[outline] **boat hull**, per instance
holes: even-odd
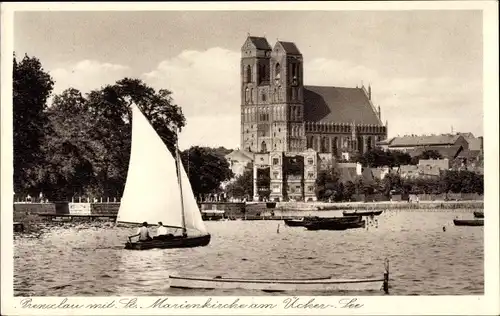
[[[150,241],[140,242],[127,242],[125,245],[125,249],[134,250],[145,250],[157,248],[162,249],[185,248],[203,247],[210,243],[211,236],[209,233],[208,235],[192,237],[175,237],[170,239],[160,240],[154,239]]]
[[[473,213],[475,218],[484,218],[484,212],[474,211]]]
[[[366,225],[366,221],[362,220],[358,220],[360,221],[347,221],[343,222],[335,221],[321,221],[311,222],[305,225],[305,227],[309,230],[343,230],[359,228],[364,228]]]
[[[306,223],[306,221],[302,220],[284,220],[285,224],[290,227],[300,227],[305,225]]]
[[[174,288],[193,289],[235,289],[258,290],[274,292],[295,291],[311,291],[315,292],[344,291],[378,291],[383,290],[388,292],[388,281],[389,283],[388,272],[382,278],[364,279],[337,280],[332,278],[316,279],[246,279],[206,278],[170,275],[170,287]]]
[[[372,216],[370,215],[376,216],[381,215],[383,211],[381,210],[379,211],[343,211],[343,215],[346,216]]]
[[[484,226],[484,220],[482,219],[462,220],[458,219],[454,219],[453,221],[455,226]]]
[[[300,220],[294,219],[288,220],[284,220],[286,225],[292,227],[304,227],[309,224],[311,223],[320,222],[336,222],[340,223],[353,222],[358,222],[362,220],[362,216],[346,216],[342,217],[306,217]]]

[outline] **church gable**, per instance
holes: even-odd
[[[295,44],[296,43],[290,42],[277,41],[276,45],[279,45],[284,52],[288,55],[301,55],[301,53]]]
[[[262,37],[249,36],[242,47],[242,50],[249,49],[267,50],[271,50],[271,47],[268,42],[266,38]]]
[[[358,123],[363,124],[383,125],[371,103],[369,97],[362,88],[349,88],[318,86],[304,86],[304,120],[310,122]]]

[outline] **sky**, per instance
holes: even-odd
[[[14,48],[18,57],[26,54],[37,57],[55,81],[54,94],[73,86],[85,93],[126,77],[139,78],[155,89],[165,88],[172,91],[175,103],[181,106],[188,122],[180,137],[180,147],[184,149],[194,145],[239,148],[240,132],[240,50],[248,34],[266,37],[272,47],[278,40],[295,42],[304,57],[304,84],[345,87],[372,86],[372,102],[381,108],[383,123],[387,120],[389,137],[408,134],[434,134],[454,132],[471,132],[477,136],[483,135],[483,58],[482,11],[415,11],[172,11],[16,12],[14,16]]]

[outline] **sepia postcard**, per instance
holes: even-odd
[[[57,3],[2,3],[1,105],[1,235],[2,315],[442,315],[499,315],[498,118],[498,7],[494,1],[373,2]]]

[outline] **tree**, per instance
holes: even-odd
[[[194,193],[196,195],[212,193],[219,190],[221,183],[232,178],[233,174],[226,159],[217,154],[214,149],[205,147],[194,146],[181,153],[182,162],[187,173]]]
[[[23,194],[30,193],[35,195],[40,188],[42,180],[40,169],[44,164],[40,148],[43,140],[45,127],[47,123],[47,119],[44,112],[47,107],[47,100],[52,91],[54,82],[49,74],[44,70],[40,61],[37,58],[26,55],[19,63],[14,55],[13,62],[13,133],[14,165],[14,191]]]
[[[365,167],[382,167],[386,166],[391,167],[403,165],[410,164],[411,160],[411,156],[407,153],[400,151],[391,151],[389,150],[385,151],[379,148],[375,148],[366,152],[360,157],[358,161]]]
[[[131,107],[132,103],[136,104],[161,138],[169,150],[173,153],[177,139],[177,128],[181,129],[185,124],[185,119],[180,108],[174,104],[170,91],[162,89],[157,92],[138,79],[123,78],[113,85],[109,85],[89,93],[87,97],[87,104],[94,125],[88,136],[97,143],[95,159],[93,163],[95,175],[99,184],[98,189],[99,194],[106,196],[121,196],[124,188],[130,155],[131,135]]]
[[[385,152],[392,158],[389,159],[390,165],[390,167],[394,167],[394,166],[398,167],[402,165],[406,165],[411,164],[412,158],[409,154],[401,151],[395,150],[393,151],[389,151]]]
[[[356,192],[355,184],[351,181],[347,181],[345,185],[344,186],[343,199],[346,200],[350,200],[352,197]]]
[[[253,163],[248,163],[243,174],[238,176],[233,182],[229,183],[226,189],[226,193],[233,198],[237,198],[241,199],[245,198],[250,199],[253,195]]]
[[[49,123],[47,127],[45,140],[42,147],[42,151],[45,158],[45,165],[43,169],[43,191],[50,200],[66,200],[75,195],[85,195],[93,191],[92,187],[96,185],[93,163],[95,159],[95,144],[87,136],[93,128],[92,119],[86,105],[86,100],[78,90],[70,88],[55,96],[51,107],[47,112]]]
[[[424,159],[441,159],[442,157],[442,156],[438,151],[434,150],[425,150],[418,156],[419,158],[419,160]]]
[[[332,169],[321,171],[318,175],[316,182],[316,196],[318,200],[325,200],[330,198],[330,197],[336,200],[342,199],[342,196],[344,192],[344,188],[340,180],[339,172],[332,168]]]

